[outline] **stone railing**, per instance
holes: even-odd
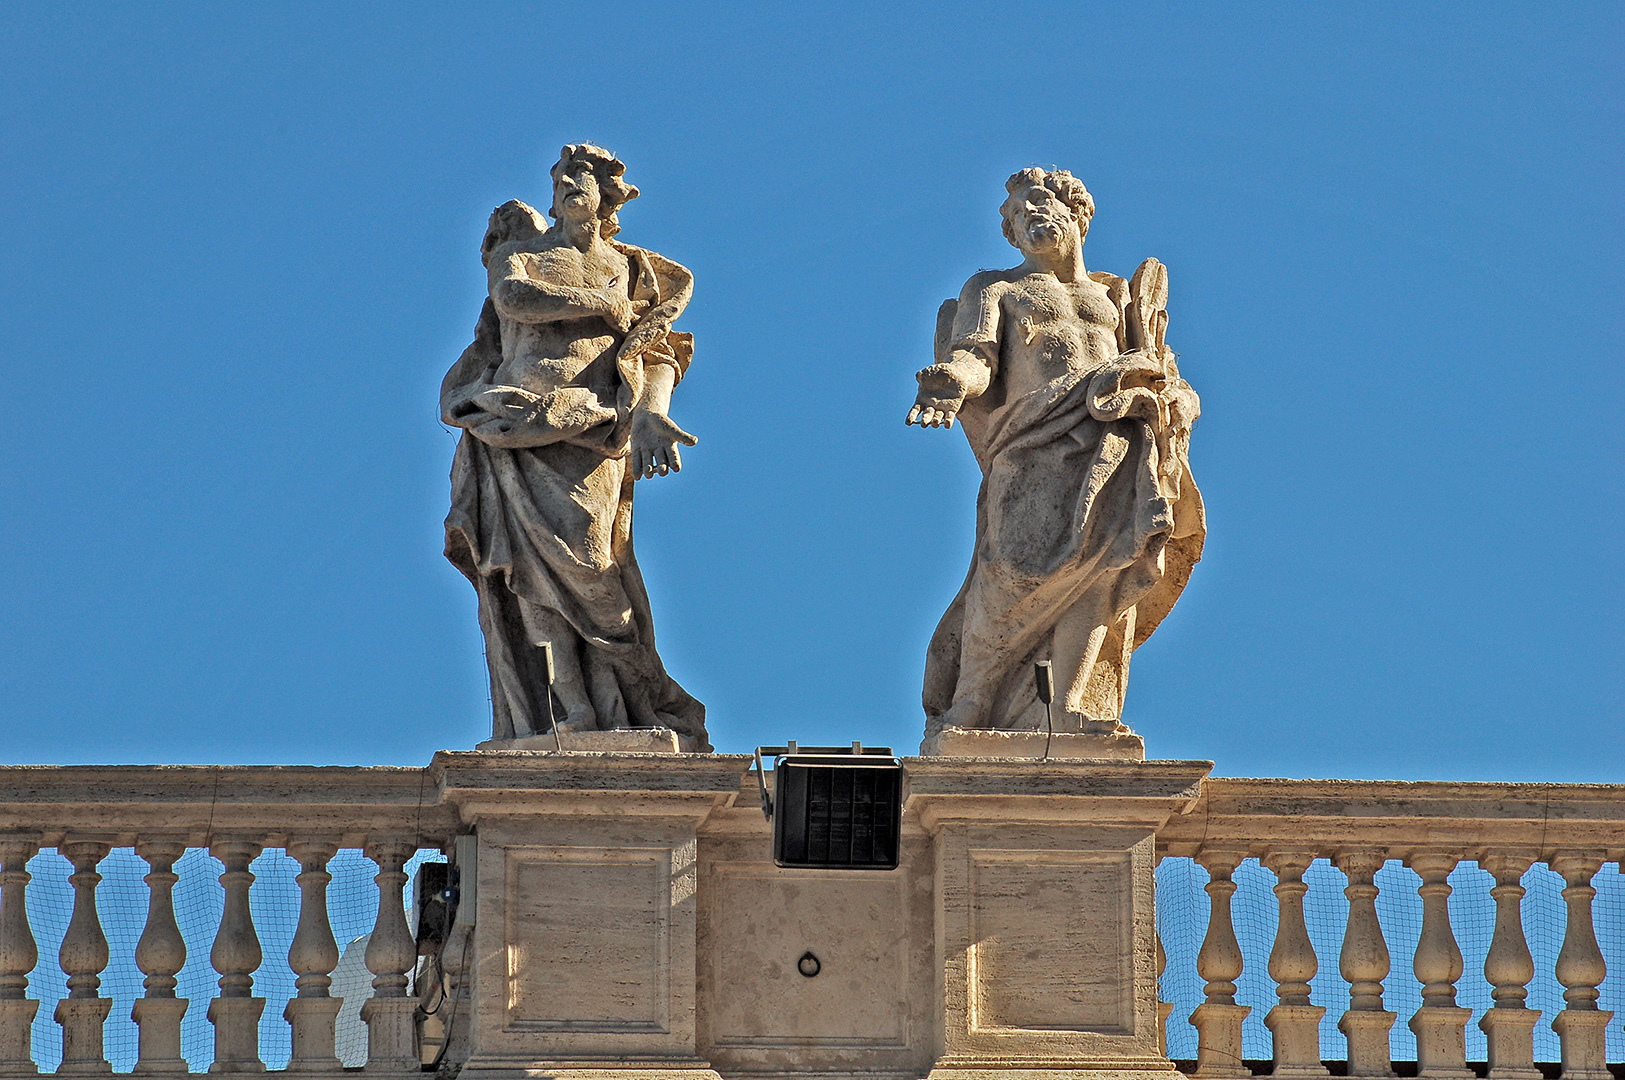
[[[138,1073],[186,1073],[181,1051],[182,1018],[193,1003],[175,993],[187,952],[174,907],[175,864],[189,848],[204,848],[223,864],[224,909],[208,958],[219,975],[217,995],[205,1005],[215,1038],[212,1072],[261,1072],[260,1021],[267,999],[255,995],[254,973],[265,960],[250,908],[251,863],[264,849],[281,848],[298,864],[299,923],[286,959],[298,987],[284,1013],[293,1041],[289,1072],[338,1074],[334,1024],[341,1003],[328,992],[340,956],[327,911],[328,863],[341,848],[357,848],[377,864],[378,916],[364,955],[374,989],[361,1014],[368,1027],[368,1073],[417,1073],[412,1000],[405,990],[418,953],[401,904],[405,865],[420,848],[442,849],[459,830],[455,813],[436,804],[435,791],[419,768],[179,767],[0,767],[0,1078],[37,1073],[31,1034],[39,1002],[26,996],[40,954],[27,911],[28,861],[43,848],[54,848],[72,864],[73,908],[58,956],[69,989],[53,1014],[62,1031],[62,1075],[107,1074],[103,1029],[113,1002],[100,991],[111,953],[97,905],[98,867],[114,848],[132,848],[147,863],[148,913],[133,958],[146,979],[131,1016],[139,1030]]]
[[[1274,874],[1278,921],[1266,968],[1278,1001],[1264,1019],[1273,1041],[1273,1076],[1327,1076],[1323,1060],[1346,1060],[1348,1076],[1393,1076],[1389,1036],[1398,1016],[1384,1007],[1384,982],[1391,973],[1391,957],[1378,916],[1376,874],[1390,860],[1399,860],[1420,878],[1421,930],[1413,961],[1422,1006],[1406,1020],[1416,1039],[1417,1073],[1424,1077],[1470,1077],[1464,1035],[1473,1011],[1456,1003],[1465,962],[1451,923],[1449,874],[1462,862],[1472,861],[1493,877],[1494,931],[1482,969],[1494,1001],[1481,1018],[1490,1080],[1539,1080],[1531,1039],[1541,1011],[1526,1007],[1527,987],[1536,972],[1521,916],[1524,873],[1541,861],[1562,877],[1567,919],[1554,971],[1566,1005],[1550,1022],[1560,1039],[1563,1080],[1610,1080],[1604,1032],[1613,1015],[1597,1003],[1606,968],[1593,926],[1593,876],[1625,852],[1625,789],[1615,786],[1208,779],[1197,804],[1158,831],[1158,858],[1191,858],[1208,872],[1209,918],[1196,963],[1206,997],[1188,1018],[1197,1030],[1197,1076],[1242,1077],[1255,1073],[1243,1060],[1242,1025],[1250,1010],[1235,998],[1244,960],[1232,920],[1233,873],[1253,857]],[[1317,858],[1329,859],[1346,877],[1347,912],[1338,969],[1349,989],[1349,1005],[1338,1023],[1347,1047],[1321,1047],[1320,1026],[1327,1009],[1309,998],[1319,965],[1305,921],[1305,872]]]

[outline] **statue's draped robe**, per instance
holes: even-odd
[[[1083,602],[1105,601],[1113,622],[1085,687],[1085,711],[1098,721],[1120,717],[1130,652],[1153,632],[1178,597],[1201,553],[1205,532],[1204,510],[1188,466],[1189,423],[1198,415],[1198,398],[1178,376],[1171,353],[1133,350],[1096,369],[1070,372],[1013,401],[1006,401],[997,364],[1000,330],[996,296],[982,294],[946,303],[938,320],[937,362],[962,349],[987,358],[994,377],[987,393],[967,401],[958,416],[984,476],[978,496],[974,554],[963,586],[938,625],[928,649],[923,698],[930,732],[944,727],[1038,729],[1044,725],[1043,705],[1037,699],[1033,663],[1050,657],[1055,628],[1063,613]]]
[[[494,448],[464,430],[452,465],[452,506],[445,523],[447,557],[476,587],[490,675],[495,738],[548,730],[549,707],[542,652],[527,634],[519,609],[523,603],[560,613],[581,639],[581,674],[601,728],[666,727],[694,738],[708,751],[703,707],[667,674],[656,650],[650,604],[632,547],[632,512],[635,475],[627,468],[632,406],[641,395],[645,363],[671,363],[680,380],[693,353],[691,336],[667,331],[634,355],[607,353],[568,386],[544,397],[533,424],[554,442],[520,449]],[[500,322],[488,298],[473,340],[442,384],[442,412],[478,391],[501,360]],[[671,298],[667,261],[653,253],[616,243],[633,268],[632,298],[658,304]],[[564,716],[555,698],[553,716]]]

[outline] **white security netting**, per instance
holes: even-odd
[[[1179,1061],[1196,1058],[1197,1034],[1187,1018],[1205,997],[1195,961],[1209,922],[1208,873],[1190,858],[1167,858],[1157,868],[1157,921],[1168,963],[1161,980],[1161,999],[1174,1005],[1167,1024],[1169,1056]],[[1278,919],[1274,874],[1250,858],[1234,872],[1233,922],[1244,958],[1244,972],[1237,981],[1236,1003],[1252,1008],[1243,1025],[1243,1057],[1258,1060],[1271,1058],[1271,1037],[1263,1019],[1278,998],[1266,970]],[[1390,1035],[1393,1061],[1415,1061],[1415,1037],[1405,1024],[1421,1004],[1421,986],[1410,967],[1421,931],[1420,877],[1392,860],[1376,874],[1378,915],[1391,957],[1391,972],[1384,984],[1385,1008],[1399,1015]],[[1306,874],[1305,919],[1320,968],[1311,983],[1311,1002],[1328,1009],[1321,1023],[1322,1058],[1346,1060],[1346,1043],[1336,1024],[1349,1004],[1349,985],[1339,976],[1339,957],[1348,911],[1344,874],[1324,859],[1315,861]],[[1522,922],[1537,973],[1528,986],[1527,1006],[1544,1014],[1534,1033],[1534,1058],[1542,1063],[1559,1061],[1559,1041],[1549,1024],[1565,1004],[1554,971],[1567,923],[1562,877],[1538,863],[1523,875]],[[1466,1031],[1467,1059],[1484,1062],[1487,1043],[1476,1023],[1493,1000],[1482,970],[1494,929],[1493,877],[1474,862],[1463,861],[1449,877],[1451,925],[1464,960],[1464,973],[1457,984],[1457,1004],[1475,1011]],[[1609,974],[1601,986],[1600,1008],[1617,1010],[1606,1031],[1609,1062],[1625,1060],[1625,883],[1617,864],[1609,863],[1594,878],[1593,920]]]
[[[135,966],[134,951],[147,918],[149,890],[143,880],[150,867],[130,848],[114,849],[98,868],[97,908],[111,955],[99,992],[114,1001],[103,1032],[106,1057],[117,1071],[130,1071],[136,1062],[138,1031],[130,1015],[133,1002],[144,993],[142,972]],[[254,995],[268,999],[259,1024],[261,1058],[269,1068],[285,1068],[291,1054],[291,1033],[282,1011],[296,989],[286,958],[299,920],[300,892],[294,879],[301,867],[281,849],[266,849],[251,865],[250,906],[264,961],[254,975]],[[206,1016],[208,1001],[217,994],[218,973],[212,968],[209,955],[224,907],[224,890],[218,879],[225,867],[204,849],[189,849],[173,868],[180,877],[174,888],[175,915],[188,951],[175,993],[191,1001],[182,1023],[182,1052],[193,1071],[205,1071],[213,1060],[214,1032]],[[328,914],[336,940],[345,957],[335,975],[332,996],[347,996],[338,1021],[338,1054],[347,1067],[366,1063],[366,1033],[358,1015],[364,996],[371,993],[371,975],[360,961],[365,942],[353,951],[347,947],[371,933],[378,912],[377,867],[358,850],[345,849],[329,862]],[[27,996],[41,1002],[33,1024],[33,1056],[42,1071],[53,1071],[62,1059],[62,1028],[52,1019],[56,1004],[66,993],[66,980],[57,956],[73,910],[72,865],[53,849],[44,849],[28,863],[27,913],[39,951],[39,962],[29,976]],[[401,900],[410,913],[411,877],[422,862],[445,860],[439,852],[419,851],[405,867],[409,878]]]

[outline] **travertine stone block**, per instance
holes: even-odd
[[[699,1053],[727,1075],[786,1072],[922,1076],[934,1061],[935,995],[931,973],[934,955],[930,838],[906,827],[900,869],[888,872],[786,869],[773,866],[763,817],[753,804],[743,802],[727,814],[727,833],[701,845],[698,1030]]]
[[[681,735],[667,727],[613,730],[563,731],[557,741],[552,733],[525,736],[509,739],[491,739],[479,743],[475,749],[482,751],[556,751],[561,748],[567,752],[664,753],[701,753],[705,748],[701,740],[693,736]]]
[[[136,1074],[185,1073],[189,1067],[182,1056],[181,1023],[189,1004],[189,998],[142,997],[133,1002],[132,1018],[139,1028],[138,1043],[138,1061],[133,1070]]]
[[[1390,1077],[1395,1075],[1391,1062],[1391,1030],[1398,1017],[1396,1013],[1383,1010],[1349,1010],[1339,1018],[1338,1027],[1347,1040],[1348,1075],[1352,1077]]]
[[[1205,1078],[1252,1077],[1252,1069],[1243,1063],[1242,1044],[1242,1024],[1251,1011],[1251,1007],[1229,1004],[1205,1002],[1195,1009],[1189,1019],[1198,1032],[1198,1065],[1196,1076]]]
[[[1107,1070],[1117,1076],[1165,1076],[1174,1068],[1159,1048],[1154,913],[1154,830],[1195,793],[1206,763],[1077,761],[1045,763],[925,758],[910,762],[908,807],[934,837],[937,965],[942,1013],[941,1055],[930,1075],[935,1080],[975,1076],[1054,1076]]]
[[[472,1076],[573,1075],[715,1077],[695,1046],[697,826],[712,810],[737,795],[742,767],[726,759],[645,754],[440,755],[445,791],[478,831],[475,939],[472,962],[473,1005],[466,1072]]]
[[[920,756],[940,756],[980,758],[1145,760],[1144,738],[1125,730],[1110,733],[1023,731],[971,729],[954,727],[926,736],[920,747]]]
[[[1521,1007],[1497,1007],[1486,1010],[1478,1025],[1486,1036],[1489,1080],[1538,1080],[1543,1074],[1533,1066],[1532,1037],[1534,1027],[1541,1015],[1540,1011]]]
[[[1456,1006],[1424,1006],[1414,1013],[1408,1025],[1416,1037],[1418,1077],[1465,1078],[1475,1075],[1465,1064],[1465,1026],[1471,1017],[1472,1009]]]
[[[1276,1004],[1265,1017],[1264,1022],[1271,1032],[1274,1045],[1275,1065],[1272,1075],[1280,1077],[1324,1077],[1330,1074],[1321,1062],[1319,1043],[1319,1025],[1327,1009],[1318,1006]]]
[[[1558,1013],[1550,1026],[1560,1036],[1562,1067],[1561,1080],[1610,1080],[1612,1075],[1606,1063],[1605,1028],[1615,1014],[1608,1010],[1583,1010],[1566,1009]]]

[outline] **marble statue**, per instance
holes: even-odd
[[[443,422],[463,430],[452,467],[452,506],[446,522],[446,556],[474,583],[490,676],[495,741],[522,739],[548,730],[551,715],[562,732],[670,728],[695,749],[707,749],[703,707],[668,675],[656,650],[649,600],[632,547],[634,482],[681,469],[680,447],[697,441],[668,418],[669,399],[693,357],[692,336],[671,330],[693,293],[690,271],[658,254],[616,241],[619,208],[640,193],[623,179],[624,164],[597,145],[566,145],[552,171],[551,227],[527,204],[513,200],[494,210],[480,250],[490,288],[470,345],[442,382]],[[542,642],[551,643],[555,672],[550,703]]]
[[[1020,266],[977,273],[939,312],[933,364],[917,373],[919,395],[905,422],[926,427],[962,427],[984,477],[978,497],[974,554],[966,580],[935,631],[928,652],[923,695],[928,737],[948,729],[1044,730],[1046,713],[1035,688],[1034,662],[1052,660],[1055,686],[1054,730],[1106,734],[1126,732],[1121,716],[1131,651],[1151,634],[1181,593],[1200,554],[1205,534],[1204,508],[1189,471],[1187,443],[1200,406],[1165,343],[1167,274],[1161,263],[1148,258],[1130,280],[1085,269],[1082,247],[1095,208],[1091,195],[1070,172],[1028,168],[1010,177],[1002,210],[1004,236],[1024,255]]]

